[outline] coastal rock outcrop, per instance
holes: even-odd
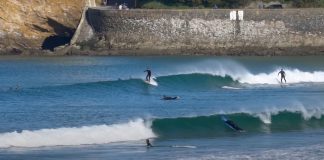
[[[52,50],[56,47],[68,43],[73,35],[82,14],[82,11],[85,5],[85,0],[2,0],[0,4],[0,54],[37,54],[36,52],[43,50]]]

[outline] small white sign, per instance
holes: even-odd
[[[231,11],[230,14],[230,20],[236,20],[236,11]]]
[[[241,9],[241,11],[238,11],[238,18],[239,20],[243,20],[243,17],[244,13]]]
[[[241,10],[239,11],[231,11],[230,14],[230,20],[238,20],[236,19],[240,20],[243,20],[244,13],[245,12]],[[237,16],[238,14],[238,18]]]

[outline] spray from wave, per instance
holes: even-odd
[[[152,128],[154,132],[161,138],[185,138],[225,136],[236,133],[226,125],[224,123],[221,116],[225,116],[229,119],[234,121],[239,127],[244,129],[248,134],[253,133],[287,132],[297,130],[303,130],[320,128],[324,128],[324,119],[323,117],[324,111],[320,109],[311,109],[307,110],[304,108],[295,108],[297,109],[273,110],[258,113],[252,112],[239,112],[216,114],[208,116],[184,117],[169,118],[155,119],[152,123]]]
[[[162,77],[178,75],[199,74],[206,74],[219,77],[231,77],[235,81],[242,83],[253,84],[278,84],[278,80],[281,78],[278,75],[280,68],[274,70],[269,72],[253,73],[244,66],[234,61],[229,60],[215,61],[210,61],[206,61],[200,62],[196,64],[187,65],[183,66],[179,66],[178,68],[173,69],[173,72],[159,72],[157,78]],[[297,68],[284,68],[286,74],[286,78],[288,83],[319,82],[324,82],[324,71],[303,71]]]
[[[275,69],[266,72],[254,73],[239,63],[231,60],[206,60],[195,63],[185,64],[180,64],[176,66],[167,66],[162,69],[152,70],[157,82],[161,88],[167,86],[174,88],[177,87],[185,87],[208,88],[212,88],[214,87],[226,89],[241,89],[243,86],[239,84],[262,85],[264,84],[271,85],[279,84],[280,78],[278,74],[280,68]],[[95,82],[80,83],[67,85],[69,87],[100,87],[103,85],[113,87],[117,89],[124,89],[146,87],[143,80],[145,76],[143,72],[143,76],[139,74],[117,78],[111,78],[110,80],[106,80]],[[285,68],[287,83],[324,83],[324,71],[303,71],[297,68]],[[53,87],[59,87],[58,85]]]
[[[33,147],[50,146],[71,145],[94,144],[101,144],[115,142],[127,141],[144,139],[152,137],[155,137],[155,135],[150,128],[150,127],[145,124],[144,120],[140,119],[135,120],[127,123],[122,124],[106,125],[86,126],[78,128],[68,128],[46,129],[37,130],[33,131],[25,130],[20,133],[17,132],[5,133],[0,134],[0,148],[17,147]]]
[[[324,82],[324,72],[322,71],[305,72],[298,69],[286,69],[285,72],[286,72],[286,76],[287,82],[291,83],[295,83],[314,82]],[[258,84],[278,84],[279,79],[278,75],[279,69],[269,73],[266,73],[252,74],[250,73],[246,74],[240,77],[236,77],[241,83]],[[237,75],[232,75],[235,76]]]
[[[134,120],[127,123],[110,125],[104,125],[86,126],[78,128],[68,128],[46,129],[31,131],[25,130],[19,133],[18,132],[0,133],[0,148],[17,147],[31,147],[54,146],[76,145],[93,144],[102,144],[116,142],[140,140],[153,137],[166,138],[196,138],[226,136],[236,134],[236,132],[229,128],[222,119],[222,116],[226,116],[228,119],[232,120],[240,127],[247,131],[243,134],[282,132],[287,132],[297,130],[303,130],[320,128],[324,128],[324,111],[320,109],[316,109],[308,110],[304,108],[297,108],[294,110],[273,110],[259,113],[249,112],[220,113],[208,116],[183,117],[169,118],[158,118],[145,120],[141,119]]]
[[[188,75],[199,75],[203,76],[207,74],[213,76],[227,78],[225,77],[230,77],[233,81],[237,81],[241,83],[254,84],[278,84],[280,77],[278,74],[280,68],[275,69],[269,72],[253,73],[244,66],[234,61],[229,60],[215,61],[209,61],[205,61],[188,65],[179,66],[175,68],[158,71],[155,72],[155,77],[156,75],[158,81],[162,79],[166,79],[168,77],[173,78],[177,77],[179,79],[182,75],[184,78],[188,78]],[[303,71],[297,68],[283,68],[286,73],[286,78],[288,83],[296,83],[313,82],[317,83],[320,82],[324,82],[324,71]]]

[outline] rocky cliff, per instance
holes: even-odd
[[[107,55],[115,54],[190,54],[237,55],[307,55],[324,54],[324,9],[308,9],[270,10],[256,9],[234,10],[229,9],[205,10],[116,10],[105,7],[96,7],[95,0],[0,0],[0,54],[27,54],[50,53],[45,51],[50,50],[54,51],[56,47],[68,44],[72,45],[55,52],[55,54],[103,54]],[[87,10],[82,10],[91,7]]]
[[[79,22],[86,0],[0,0],[0,54],[20,54],[22,53],[27,54],[37,52],[41,50],[52,50],[57,46],[63,45],[69,42]]]

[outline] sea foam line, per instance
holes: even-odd
[[[286,74],[286,79],[288,83],[294,83],[313,82],[324,82],[324,72],[322,71],[305,72],[298,69],[287,69],[285,70]],[[248,73],[241,76],[236,77],[236,75],[232,75],[242,83],[257,84],[278,84],[280,78],[278,75],[279,70],[276,70],[270,73],[264,73],[254,74]]]
[[[128,141],[146,139],[146,138],[155,137],[155,135],[149,126],[145,124],[144,120],[140,119],[135,120],[127,123],[120,124],[106,125],[99,125],[68,128],[46,129],[36,130],[34,131],[24,130],[20,133],[16,132],[4,133],[0,134],[0,148],[17,147],[30,147],[53,146],[72,145],[95,144],[101,144],[115,142]]]

